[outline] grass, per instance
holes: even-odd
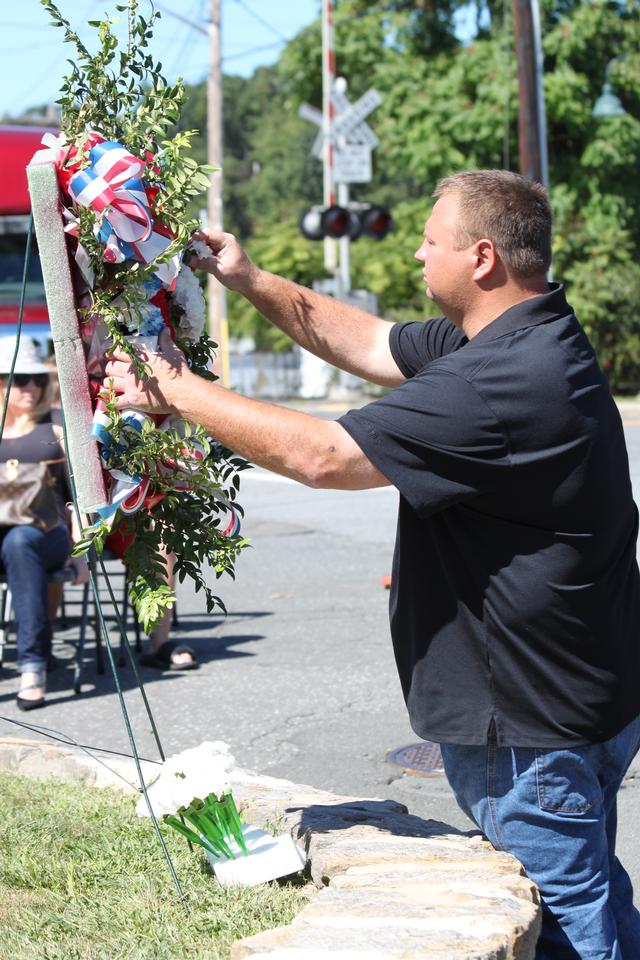
[[[172,829],[162,831],[190,906],[190,914],[185,913],[149,820],[135,816],[135,798],[78,785],[36,781],[0,772],[0,960],[118,960],[202,958],[224,960],[233,940],[291,921],[308,898],[304,883],[267,884],[252,888],[222,888],[210,874],[203,854],[189,851],[186,843]]]

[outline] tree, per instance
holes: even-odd
[[[438,179],[456,170],[471,167],[517,167],[517,81],[511,12],[501,0],[478,0],[476,35],[471,42],[462,43],[453,30],[458,0],[340,0],[335,19],[337,72],[346,74],[353,99],[372,86],[382,94],[383,104],[367,118],[381,142],[374,156],[375,175],[372,184],[353,186],[353,198],[383,203],[393,209],[397,230],[380,243],[362,238],[352,246],[354,284],[375,290],[387,316],[400,319],[428,315],[431,305],[424,298],[421,273],[413,258]],[[637,391],[640,387],[640,322],[638,315],[640,244],[640,0],[542,0],[544,64],[551,194],[555,217],[554,266],[596,347],[614,388]],[[247,80],[225,77],[225,188],[226,222],[248,242],[249,251],[270,268],[306,283],[322,275],[321,247],[299,237],[297,216],[308,203],[321,201],[321,164],[309,154],[315,130],[296,116],[301,101],[321,106],[321,44],[319,20],[302,30],[286,47],[274,68],[262,68]],[[250,308],[229,298],[231,331],[252,330],[263,344],[284,342]],[[598,120],[591,115],[606,76],[627,113]]]

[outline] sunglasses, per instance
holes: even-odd
[[[19,387],[25,387],[31,381],[39,388],[44,388],[47,384],[49,380],[49,373],[25,374],[18,373],[13,375],[13,383]],[[4,382],[8,380],[8,375],[2,375],[1,378]]]

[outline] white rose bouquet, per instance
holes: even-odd
[[[228,775],[236,763],[227,745],[221,741],[207,742],[167,759],[158,778],[147,791],[155,815],[188,839],[216,857],[234,860],[239,853],[246,856],[248,852],[243,833],[243,827],[228,780]],[[149,816],[146,800],[141,796],[136,810],[139,816]]]
[[[146,792],[156,817],[205,851],[206,856],[219,882],[226,886],[240,885],[249,886],[297,873],[305,867],[306,856],[288,833],[275,837],[260,828],[242,823],[232,792],[229,777],[236,764],[226,743],[217,741],[202,743],[199,747],[186,750],[166,760],[159,776]],[[150,816],[145,798],[141,796],[136,809],[139,816]]]

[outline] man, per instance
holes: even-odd
[[[459,803],[496,847],[513,852],[542,890],[544,920],[538,958],[640,959],[640,916],[633,906],[630,880],[615,856],[616,793],[640,742],[640,588],[635,553],[637,523],[621,421],[591,347],[558,286],[546,283],[551,247],[551,212],[544,188],[503,170],[460,173],[441,181],[416,259],[423,263],[427,292],[446,316],[425,324],[392,325],[256,268],[229,234],[203,232],[213,257],[200,263],[306,348],[342,368],[394,390],[334,423],[239,396],[191,375],[180,352],[165,337],[162,356],[151,358],[153,379],[138,384],[123,353],[106,367],[125,406],[171,411],[203,424],[217,439],[255,463],[312,486],[355,490],[393,483],[401,493],[391,601],[391,627],[397,663],[412,724],[418,735],[441,743],[446,772]]]

